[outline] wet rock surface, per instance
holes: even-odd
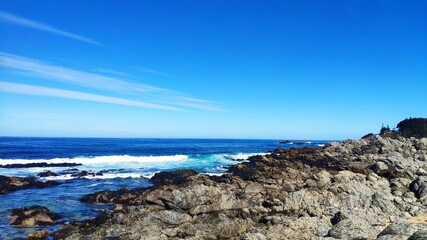
[[[16,191],[35,187],[36,188],[43,188],[47,187],[54,186],[61,184],[60,182],[52,181],[48,181],[44,182],[38,181],[33,177],[9,177],[0,175],[0,195],[5,194]]]
[[[39,205],[35,205],[33,206],[25,207],[11,210],[11,214],[9,216],[10,220],[9,225],[15,225],[25,227],[45,226],[49,225],[53,225],[55,220],[60,217],[58,215],[52,212],[47,208]]]
[[[349,140],[338,143],[329,143],[322,149],[303,148],[286,150],[280,149],[264,156],[255,156],[230,168],[229,173],[222,176],[207,176],[184,171],[160,174],[153,181],[157,185],[148,189],[105,191],[85,196],[85,202],[98,203],[114,203],[114,210],[106,211],[95,219],[73,222],[52,235],[57,239],[256,239],[423,239],[426,229],[427,197],[424,190],[426,181],[423,173],[426,169],[427,139],[391,139],[373,135],[360,140]]]

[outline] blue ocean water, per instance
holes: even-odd
[[[118,139],[96,138],[36,138],[0,137],[0,165],[19,163],[36,163],[40,162],[55,163],[79,163],[83,165],[72,167],[27,168],[18,168],[12,169],[0,168],[0,175],[13,176],[35,176],[39,173],[48,170],[61,175],[53,177],[39,178],[40,181],[52,180],[63,181],[62,185],[41,189],[27,189],[0,196],[0,239],[10,239],[18,237],[25,237],[27,233],[36,230],[32,228],[20,228],[9,226],[7,216],[10,209],[38,204],[47,207],[61,216],[60,222],[66,222],[94,217],[103,209],[112,207],[81,203],[79,199],[84,195],[105,189],[114,190],[124,187],[131,188],[152,186],[149,180],[156,172],[183,169],[192,169],[205,174],[221,174],[225,172],[228,166],[235,164],[255,154],[263,154],[278,147],[288,148],[293,147],[316,147],[321,146],[327,141],[311,141],[301,145],[291,144],[280,144],[278,140],[205,139]],[[93,173],[103,173],[92,176],[76,177],[71,175],[84,170]],[[46,229],[52,230],[60,226],[56,225]]]

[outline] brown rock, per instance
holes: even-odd
[[[9,215],[10,221],[9,225],[16,225],[26,227],[53,225],[55,220],[59,218],[59,216],[51,211],[47,208],[39,205],[25,207],[11,210],[11,215]]]

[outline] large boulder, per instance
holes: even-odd
[[[176,170],[178,171],[168,172],[160,172],[155,174],[150,180],[150,181],[156,185],[160,186],[161,185],[180,184],[184,183],[188,181],[189,177],[196,175],[197,175],[197,172],[193,170]]]
[[[356,218],[354,219],[345,219],[340,221],[330,229],[329,234],[331,237],[339,239],[370,239],[375,237],[375,232],[373,228],[365,221],[361,219]]]
[[[46,226],[55,224],[55,220],[59,218],[58,215],[52,212],[47,208],[43,206],[35,205],[33,206],[25,207],[11,210],[11,214],[9,216],[10,220],[9,225],[15,225],[25,227]]]

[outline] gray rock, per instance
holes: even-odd
[[[420,230],[418,231],[411,235],[411,237],[407,240],[426,240],[427,238],[427,230]]]
[[[344,219],[330,229],[329,234],[329,236],[340,239],[361,239],[372,238],[375,236],[375,232],[373,228],[367,223],[367,221],[359,219]]]
[[[241,235],[239,239],[242,240],[265,240],[267,239],[264,234],[260,233],[246,233],[242,235]]]
[[[375,173],[381,176],[385,176],[385,175],[389,174],[389,169],[388,165],[384,162],[383,161],[379,161],[375,163],[371,168]]]
[[[255,193],[259,193],[263,191],[264,190],[264,186],[258,183],[254,182],[253,182],[249,184],[248,184],[245,189],[245,193],[250,194]]]
[[[401,235],[409,237],[418,231],[426,231],[427,229],[427,225],[423,224],[418,224],[403,222],[395,222],[384,229],[378,236],[379,237],[385,235]]]
[[[420,198],[426,195],[427,195],[426,186],[425,182],[422,179],[418,178],[412,182],[409,187],[410,187],[410,190],[416,194],[414,195],[418,198]]]
[[[427,171],[425,169],[421,168],[419,168],[416,173],[416,175],[421,176],[427,176]]]
[[[153,216],[157,218],[163,222],[167,224],[174,225],[178,225],[191,220],[193,218],[189,215],[184,213],[180,213],[175,211],[166,210],[164,211],[160,211],[153,214]]]

